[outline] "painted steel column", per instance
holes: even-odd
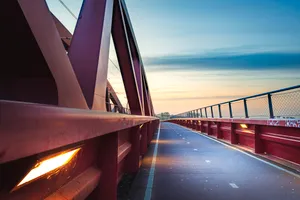
[[[142,93],[146,92],[149,99],[148,101],[150,102],[150,112],[151,116],[154,116],[154,110],[152,102],[151,96],[148,85],[147,78],[144,68],[144,67],[140,53],[136,39],[129,15],[125,1],[126,0],[120,0],[124,18],[125,20],[126,28],[129,38],[129,43],[131,48],[133,59],[133,61],[138,60],[139,62],[139,66],[135,65],[134,64],[135,68],[136,74],[138,74],[140,70],[142,81],[140,85],[138,81],[139,88],[140,87],[140,95],[142,99],[143,97]],[[145,106],[148,104],[145,104],[141,106]],[[139,86],[143,85],[143,87],[142,87]],[[144,86],[144,90],[143,88]]]
[[[210,109],[211,107],[211,112],[212,118],[214,118],[213,107],[211,105]]]
[[[141,131],[140,146],[140,153],[143,157],[146,153],[147,151],[147,145],[148,135],[147,137],[148,133],[147,134],[148,130],[148,124],[146,123],[147,124],[143,124],[142,128],[141,126]]]
[[[254,137],[255,143],[254,147],[255,153],[262,153],[264,152],[264,148],[262,140],[260,136],[260,129],[259,125],[255,125],[254,130]]]
[[[139,92],[139,88],[137,78],[134,67],[134,64],[132,60],[132,54],[130,48],[127,31],[125,23],[124,15],[122,10],[122,6],[120,0],[115,0],[113,14],[112,35],[119,64],[124,84],[125,89],[127,96],[130,109],[132,114],[143,115],[144,113],[142,103],[143,105],[142,99]]]
[[[229,112],[230,118],[234,118],[233,117],[232,109],[231,102],[228,103],[229,107]]]
[[[272,101],[272,97],[270,93],[266,96],[268,96],[268,100],[269,112],[269,116],[270,118],[274,118],[274,114]]]
[[[245,118],[249,118],[247,104],[247,100],[245,99],[243,100],[244,104]]]
[[[218,104],[219,116],[219,118],[222,118],[221,106],[222,105]]]
[[[211,130],[212,132],[210,125],[211,127],[211,122],[209,121],[207,121],[207,135],[211,135]]]
[[[106,94],[105,90],[107,85],[107,76],[109,52],[113,5],[113,0],[85,0],[82,6],[71,43],[68,54],[73,67],[81,87],[89,108],[98,110],[105,111],[105,98]]]
[[[130,134],[131,152],[127,155],[126,164],[126,172],[129,173],[134,173],[138,172],[139,167],[140,151],[140,134],[141,130],[140,126],[137,126],[132,128],[131,127]]]
[[[230,140],[231,144],[237,144],[237,139],[236,135],[235,130],[236,125],[233,123],[231,123],[230,136]]]
[[[144,95],[143,99],[144,103],[143,102],[144,106],[144,109],[146,117],[147,116],[152,116],[153,112],[152,114],[152,110],[150,100],[151,97],[149,97],[149,93],[147,87],[145,78],[143,75],[143,97]]]
[[[100,181],[97,187],[91,195],[91,199],[107,199],[116,200],[117,198],[117,183],[118,175],[117,173],[118,169],[117,164],[118,166],[118,132],[113,133],[109,134],[102,136],[101,135],[101,140],[99,146],[99,151],[98,166],[101,171],[101,176]]]
[[[217,128],[216,133],[217,131],[217,138],[220,139],[222,138],[221,127],[220,129],[221,125],[221,122],[216,122]]]

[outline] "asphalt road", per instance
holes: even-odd
[[[234,200],[287,200],[291,199],[300,200],[300,178],[283,170],[267,164],[233,148],[226,146],[199,134],[178,125],[170,123],[162,123],[160,133],[156,135],[151,144],[148,154],[144,157],[141,169],[133,183],[130,192],[130,199],[135,200],[169,200]],[[153,160],[153,154],[156,159]]]

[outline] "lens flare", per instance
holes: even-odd
[[[247,129],[249,127],[245,124],[240,124],[241,127],[245,129]]]
[[[39,162],[35,165],[33,169],[30,170],[30,171],[22,180],[17,186],[18,187],[26,183],[43,175],[56,169],[65,165],[77,154],[80,149],[81,148],[78,148],[71,151],[65,152],[62,153],[53,157],[48,158]]]

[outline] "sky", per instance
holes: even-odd
[[[154,107],[156,113],[169,112],[173,114],[237,98],[300,84],[300,0],[294,0],[149,0],[125,0],[127,6],[146,72]],[[117,92],[125,107],[126,98],[113,45],[111,46],[108,78]],[[77,22],[57,0],[47,0],[50,9],[65,25],[72,33]],[[63,0],[70,10],[77,16],[83,0]]]

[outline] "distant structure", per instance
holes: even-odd
[[[170,115],[171,116],[169,112],[164,112],[159,114],[155,117],[157,117],[161,120],[166,120],[170,119]]]

